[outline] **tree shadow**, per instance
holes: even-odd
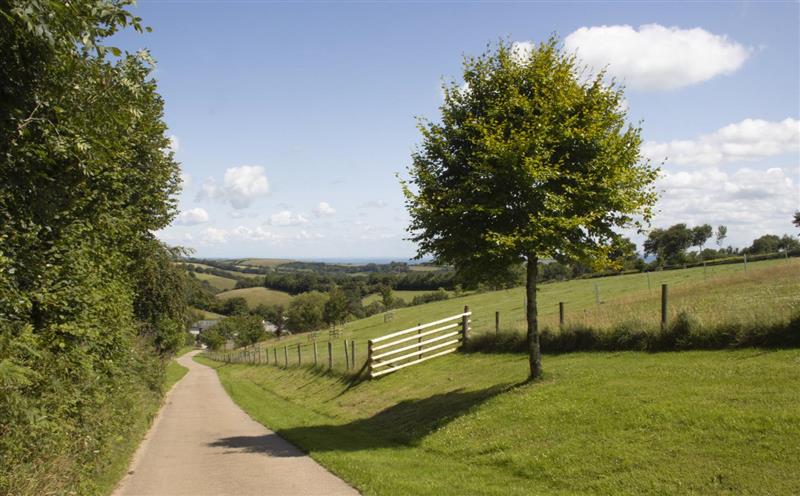
[[[468,391],[458,390],[421,399],[405,400],[370,417],[343,424],[315,425],[279,430],[280,435],[310,451],[356,451],[404,445],[413,446],[434,431],[441,428],[489,399],[514,387],[519,384],[504,384],[477,391]]]
[[[224,454],[245,452],[250,453],[262,453],[274,457],[295,457],[306,456],[303,452],[293,445],[273,432],[269,434],[254,436],[238,436],[222,438],[207,445],[211,447],[220,447],[231,448]]]

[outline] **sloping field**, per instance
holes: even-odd
[[[224,386],[237,403],[259,421],[310,453],[312,457],[368,495],[559,494],[752,494],[788,495],[800,493],[800,472],[795,469],[800,453],[800,350],[767,351],[746,349],[733,351],[701,351],[658,353],[577,353],[545,357],[546,378],[540,382],[525,385],[527,358],[521,355],[455,354],[391,374],[382,379],[351,385],[339,378],[307,368],[216,364]]]
[[[578,280],[540,285],[538,302],[541,327],[558,328],[558,301],[565,302],[567,324],[583,324],[601,327],[634,320],[649,325],[657,325],[660,318],[660,284],[669,284],[670,319],[674,319],[682,309],[706,324],[725,322],[784,322],[800,310],[800,258],[749,263],[746,273],[742,265],[725,265],[708,268],[705,272],[702,267],[689,269]],[[365,350],[367,339],[460,313],[467,304],[473,313],[472,334],[495,333],[495,311],[501,313],[501,332],[524,332],[524,287],[508,290],[475,294],[392,311],[390,320],[383,313],[344,325],[343,338],[356,340],[360,350]],[[303,335],[281,339],[280,346],[296,343],[307,344],[307,338]],[[278,342],[268,341],[264,345],[271,346]]]
[[[276,267],[285,264],[293,262],[293,260],[287,259],[254,258],[249,259],[245,259],[238,262],[239,265],[247,266],[266,267]]]
[[[397,290],[392,292],[392,294],[395,298],[399,298],[410,304],[414,297],[433,292],[436,290]],[[367,305],[375,301],[381,301],[382,297],[378,292],[367,296],[362,299],[363,304]]]
[[[232,290],[235,286],[237,281],[235,279],[227,278],[211,274],[196,272],[195,276],[200,280],[208,281],[211,286],[221,291],[225,291]]]
[[[260,304],[271,305],[288,305],[292,298],[290,294],[284,292],[261,287],[236,289],[217,294],[216,296],[218,299],[225,300],[236,297],[241,297],[246,299],[249,307],[253,308]]]

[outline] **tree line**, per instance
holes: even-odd
[[[0,467],[0,494],[41,494],[94,493],[96,475],[107,467],[117,439],[138,435],[135,430],[160,403],[164,359],[183,344],[186,321],[185,274],[172,263],[181,254],[161,244],[152,233],[167,226],[176,214],[176,197],[180,189],[180,169],[169,149],[162,101],[152,76],[153,64],[147,53],[124,53],[103,41],[122,29],[144,30],[141,20],[126,10],[127,0],[77,0],[69,2],[39,2],[8,0],[0,3],[0,222]]]

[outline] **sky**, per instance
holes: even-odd
[[[409,259],[417,249],[407,238],[408,219],[398,177],[406,177],[411,155],[420,139],[416,118],[437,119],[442,101],[441,82],[459,82],[463,55],[477,55],[502,38],[523,48],[557,34],[566,48],[591,68],[603,68],[624,84],[630,122],[642,125],[643,155],[664,166],[657,185],[661,195],[652,227],[664,227],[680,222],[729,226],[725,244],[742,247],[759,235],[795,233],[790,217],[800,206],[800,5],[796,2],[557,2],[310,2],[141,0],[133,10],[154,31],[143,34],[127,32],[116,35],[113,44],[133,52],[146,47],[157,62],[154,75],[165,100],[165,117],[184,179],[179,216],[157,236],[169,244],[191,247],[197,257],[358,258]],[[644,236],[630,232],[640,248]]]

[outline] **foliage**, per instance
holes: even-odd
[[[644,243],[644,251],[646,255],[656,255],[659,267],[668,264],[680,264],[686,261],[686,250],[693,246],[702,247],[712,235],[712,227],[706,224],[689,229],[686,224],[680,223],[665,229],[656,228],[651,231]]]
[[[347,319],[348,313],[349,302],[343,290],[337,287],[334,287],[328,292],[327,299],[324,304],[323,311],[323,318],[326,324],[330,325],[335,329],[337,324],[342,324]]]
[[[605,84],[603,73],[585,83],[573,56],[564,53],[555,37],[525,52],[504,41],[480,56],[465,59],[463,76],[466,89],[456,83],[445,87],[440,123],[421,122],[422,144],[414,154],[410,181],[403,184],[412,221],[409,230],[419,247],[419,255],[432,254],[439,262],[450,264],[467,280],[488,281],[507,278],[509,269],[527,261],[528,312],[531,377],[541,376],[536,303],[537,261],[549,258],[565,261],[593,258],[601,264],[605,262],[617,229],[635,224],[635,214],[649,221],[656,195],[652,185],[658,172],[640,157],[640,129],[628,126],[622,109],[623,93],[619,88]]]
[[[183,275],[168,268],[172,254],[150,234],[166,226],[175,215],[175,198],[180,186],[179,167],[168,150],[162,100],[156,91],[148,54],[126,54],[103,44],[103,39],[128,26],[141,30],[140,21],[126,10],[129,0],[81,0],[65,2],[39,0],[6,0],[0,4],[0,153],[0,381],[3,386],[0,403],[0,494],[86,494],[108,490],[99,486],[125,452],[118,449],[118,438],[135,438],[161,394],[162,360],[156,353],[168,354],[181,344],[186,316]]]
[[[326,294],[316,291],[311,291],[297,296],[290,302],[287,312],[287,328],[293,332],[303,332],[310,331],[322,328],[325,324],[324,313],[325,305],[328,298]]]
[[[751,254],[759,254],[776,253],[782,251],[792,251],[800,249],[800,242],[792,237],[785,235],[781,237],[771,234],[767,234],[755,239],[750,247],[745,250],[746,253]]]
[[[724,240],[727,236],[727,226],[723,225],[719,225],[717,229],[715,234],[716,244],[720,247],[721,247]]]

